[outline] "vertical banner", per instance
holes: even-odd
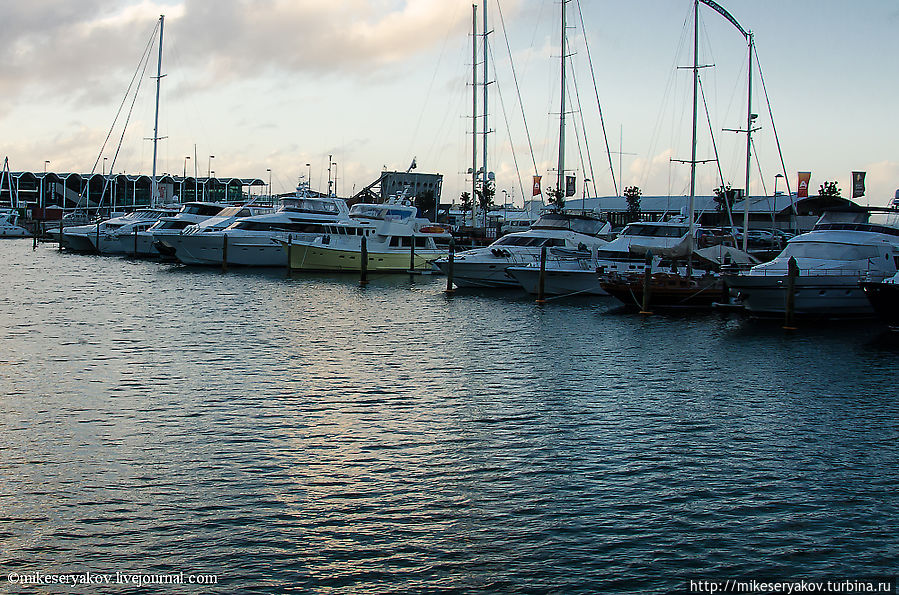
[[[575,176],[566,176],[566,185],[565,196],[568,197],[574,196],[576,191],[576,180]]]
[[[533,191],[532,196],[536,196],[542,194],[541,187],[541,182],[542,176],[534,175],[533,178]]]
[[[797,198],[807,198],[808,194],[811,172],[798,172],[798,181]]]
[[[865,178],[866,172],[862,172],[852,171],[852,198],[858,198],[865,195]]]

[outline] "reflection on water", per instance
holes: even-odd
[[[361,592],[441,590],[621,591],[678,589],[688,577],[874,575],[895,571],[899,498],[897,342],[876,323],[806,328],[794,333],[729,314],[634,316],[604,298],[560,300],[538,307],[528,295],[473,292],[444,296],[445,278],[376,275],[364,289],[353,276],[288,276],[283,270],[195,269],[153,262],[64,254],[26,241],[1,242],[0,427],[0,560],[5,571],[205,572],[218,574],[223,590],[282,591],[288,588]]]

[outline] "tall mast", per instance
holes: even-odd
[[[561,0],[561,65],[560,69],[561,77],[560,100],[560,117],[559,150],[557,168],[558,173],[557,182],[557,190],[561,199],[564,195],[564,178],[565,174],[564,163],[565,139],[565,106],[566,90],[565,88],[566,80],[566,5],[568,0]]]
[[[473,3],[472,8],[472,105],[472,179],[471,205],[472,226],[475,227],[475,211],[478,170],[477,165],[477,120],[478,116],[477,111],[477,5]]]
[[[487,2],[485,0],[483,4],[483,28],[482,32],[483,40],[482,48],[483,70],[483,107],[482,130],[482,168],[483,166],[481,187],[482,193],[486,193],[487,189],[488,179],[487,157],[488,157],[487,137],[488,133],[488,57]],[[486,224],[487,209],[485,204],[485,228]]]
[[[161,72],[163,48],[163,39],[164,15],[160,15],[158,59],[156,82],[156,89],[155,112],[154,123],[153,146],[152,178],[151,189],[150,206],[155,206],[157,200],[158,190],[158,184],[156,175],[157,165],[157,144],[159,139],[158,132],[159,109],[160,93],[160,85],[162,76]]]
[[[748,34],[749,48],[748,81],[747,120],[746,134],[747,132],[746,157],[745,182],[743,237],[743,251],[748,252],[749,211],[750,184],[751,133],[754,118],[752,112],[752,70],[753,62],[752,58],[753,50],[753,35],[750,30]]]
[[[692,126],[691,168],[690,181],[690,194],[688,208],[690,231],[690,240],[688,244],[688,267],[691,267],[692,262],[693,240],[695,236],[695,199],[696,165],[697,125],[699,68],[698,58],[699,40],[698,24],[699,6],[699,0],[694,0],[694,36],[693,59],[693,93]]]

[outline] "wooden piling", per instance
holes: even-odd
[[[410,237],[411,242],[410,253],[410,265],[409,269],[411,273],[415,271],[415,236]]]
[[[452,293],[455,291],[453,285],[454,266],[455,248],[455,243],[453,238],[451,238],[449,244],[448,260],[446,293]]]
[[[649,315],[653,313],[649,310],[651,300],[651,287],[652,265],[652,253],[650,249],[646,254],[645,261],[643,284],[643,290],[641,308],[640,314]]]
[[[287,268],[288,272],[293,270],[292,264],[293,260],[293,252],[292,235],[289,235],[287,245]]]
[[[788,262],[788,272],[786,281],[785,310],[785,319],[783,328],[787,330],[796,330],[795,321],[795,281],[800,273],[795,257],[791,257]]]
[[[365,233],[365,229],[361,237],[360,270],[360,285],[364,286],[368,284],[367,274],[368,264],[368,260],[367,239]]]
[[[228,268],[227,262],[228,260],[228,236],[223,231],[222,254],[222,273],[227,272]]]
[[[545,277],[547,253],[547,248],[545,245],[541,247],[540,262],[540,267],[538,280],[537,297],[536,302],[540,304],[546,303],[545,294]]]
[[[58,250],[62,252],[63,246],[63,218],[61,215],[59,223],[59,235],[58,242],[59,240]]]
[[[133,231],[133,257],[137,257],[138,255],[138,232],[136,226]]]

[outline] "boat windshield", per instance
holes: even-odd
[[[626,226],[621,232],[620,236],[649,236],[654,237],[675,238],[683,236],[689,232],[689,227],[683,226],[659,225],[655,224],[633,223]]]
[[[540,237],[526,236],[518,236],[511,235],[500,238],[490,246],[516,246],[531,247],[552,246],[565,246],[565,239],[557,238]]]
[[[410,209],[368,204],[357,204],[352,207],[350,213],[351,217],[382,220],[389,221],[402,220],[410,218],[414,212]]]
[[[301,198],[297,199],[284,199],[281,211],[285,211],[320,214],[337,214],[339,210],[336,204],[332,201],[307,198]]]
[[[862,260],[880,257],[880,251],[877,246],[826,242],[809,242],[791,242],[778,257],[778,260],[787,259],[791,257],[807,259],[845,261]]]
[[[183,206],[180,213],[188,214],[192,214],[204,216],[211,216],[216,215],[222,211],[223,207],[219,205],[199,203],[188,203]]]

